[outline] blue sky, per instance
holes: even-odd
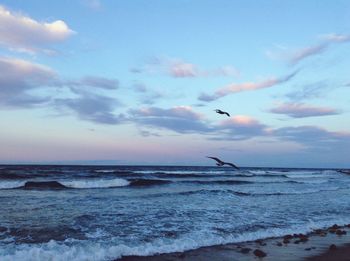
[[[205,165],[214,164],[204,156],[216,156],[241,166],[314,167],[349,168],[350,128],[349,118],[350,112],[350,1],[230,1],[184,0],[164,1],[158,0],[134,1],[78,0],[74,1],[51,1],[45,4],[41,1],[0,1],[0,163],[83,163]],[[215,108],[228,111],[231,117],[214,113]]]

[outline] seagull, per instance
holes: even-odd
[[[231,115],[227,112],[223,111],[219,109],[216,109],[215,112],[219,114],[226,114],[229,118],[230,116]]]
[[[219,166],[228,165],[233,167],[237,169],[239,169],[235,164],[227,162],[223,162],[223,161],[215,157],[206,156],[208,157],[206,158],[210,158],[216,161],[217,162],[216,165]]]

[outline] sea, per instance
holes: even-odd
[[[334,224],[342,225],[350,223],[350,176],[331,169],[248,168],[237,170],[231,167],[167,166],[82,166],[0,165],[0,261],[29,260],[115,260],[123,256],[134,255],[148,256],[160,253],[181,252],[206,246],[249,241],[295,233],[305,233],[314,229],[327,227]]]

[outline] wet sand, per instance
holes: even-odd
[[[114,260],[125,261],[240,261],[261,260],[272,261],[272,260],[281,261],[350,261],[350,225],[341,227],[335,226],[325,229],[316,230],[306,235],[300,234],[288,235],[278,238],[270,238],[256,241],[205,247],[189,251],[172,253],[149,256],[144,257],[140,256],[129,256]],[[263,251],[266,255],[265,257],[257,257],[253,252],[257,250]],[[333,243],[335,246],[330,248]]]

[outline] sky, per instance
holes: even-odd
[[[240,166],[255,167],[283,167],[350,168],[350,2],[346,0],[284,0],[255,1],[251,0],[131,0],[127,1],[87,0],[55,0],[51,1],[31,0],[0,0],[0,163],[183,165],[214,165],[206,156],[215,156]],[[227,111],[231,117],[215,113],[215,108]]]

